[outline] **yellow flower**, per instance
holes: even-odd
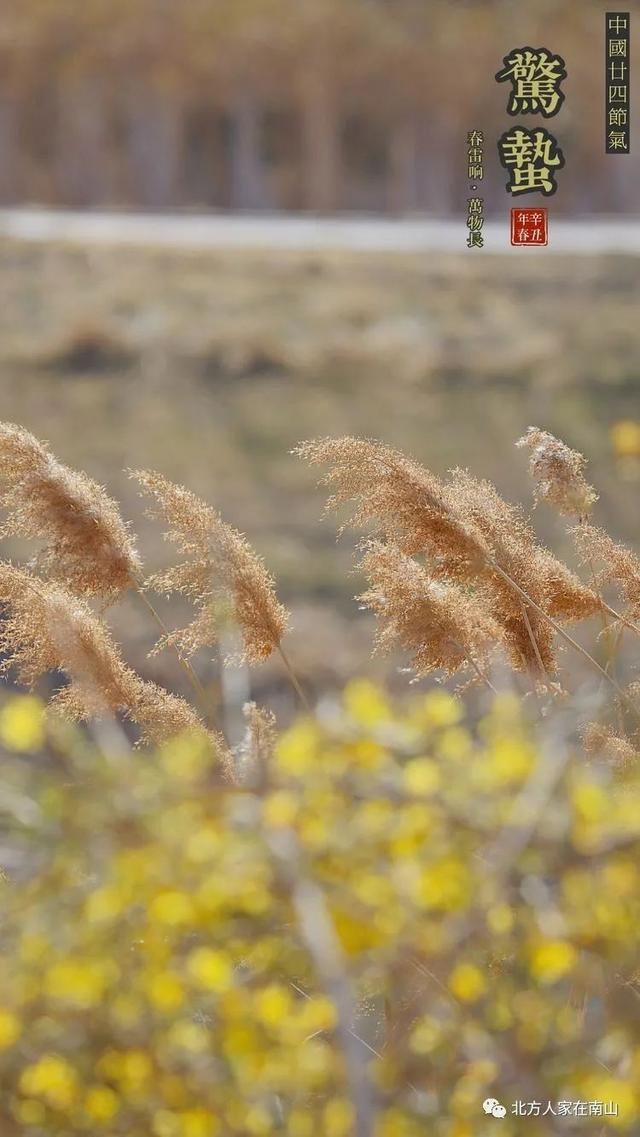
[[[456,998],[463,1002],[473,1002],[480,998],[487,990],[487,984],[484,976],[477,966],[469,963],[460,963],[454,968],[449,977],[449,987]]]
[[[638,894],[639,875],[636,865],[629,862],[622,862],[618,861],[604,865],[602,871],[602,880],[605,891],[619,897],[632,897]]]
[[[423,1122],[419,1122],[406,1114],[403,1110],[397,1107],[390,1107],[379,1116],[375,1130],[375,1137],[424,1137],[425,1127]]]
[[[570,943],[559,940],[544,941],[531,952],[530,963],[530,969],[533,976],[540,982],[544,984],[552,984],[569,972],[573,967],[577,957],[577,953],[575,949]]]
[[[610,436],[612,447],[616,456],[620,458],[631,458],[640,456],[640,423],[633,420],[619,420],[610,427]]]
[[[302,1046],[295,1049],[292,1056],[293,1066],[290,1076],[295,1078],[299,1076],[310,1086],[322,1084],[330,1073],[334,1064],[334,1052],[328,1043],[319,1037],[308,1041]]]
[[[0,740],[7,749],[16,752],[35,752],[43,747],[45,739],[45,714],[44,705],[40,699],[35,696],[26,695],[13,698],[0,709]]]
[[[617,1108],[617,1114],[607,1118],[607,1124],[619,1128],[628,1133],[632,1131],[634,1121],[636,1121],[640,1104],[640,1095],[632,1081],[608,1074],[602,1070],[586,1076],[581,1087],[581,1093],[589,1100],[608,1103],[612,1102]]]
[[[201,777],[212,764],[212,756],[202,740],[185,734],[172,739],[170,743],[163,746],[159,755],[161,766],[170,778],[180,782],[188,783]]]
[[[182,985],[175,975],[168,973],[148,975],[146,982],[148,996],[150,1001],[158,1010],[169,1013],[178,1009],[184,1001],[185,993]]]
[[[293,999],[287,987],[273,984],[257,992],[254,1001],[254,1012],[258,1020],[269,1026],[276,1026],[291,1013]]]
[[[299,1011],[299,1017],[300,1023],[304,1030],[310,1034],[331,1029],[335,1026],[337,1015],[336,1009],[332,1001],[324,996],[315,996],[303,1001]]]
[[[295,1106],[290,1112],[288,1117],[286,1133],[287,1137],[314,1137],[315,1129],[314,1119],[305,1108]]]
[[[100,1002],[108,985],[109,979],[108,973],[115,965],[111,966],[74,959],[61,961],[53,965],[47,972],[44,982],[45,991],[50,998],[85,1008],[94,1006]]]
[[[372,907],[382,908],[392,902],[393,896],[393,889],[388,877],[381,873],[377,874],[362,871],[352,883],[352,888],[355,896],[364,903]]]
[[[523,739],[518,738],[517,733],[510,736],[500,737],[493,742],[490,754],[490,767],[491,773],[497,783],[508,785],[513,783],[517,784],[525,779],[534,765],[536,756],[532,747]]]
[[[317,760],[320,737],[317,726],[310,720],[303,720],[293,726],[277,741],[274,752],[275,765],[281,773],[292,775],[304,774],[309,768],[314,766]]]
[[[409,1040],[409,1047],[414,1053],[423,1055],[429,1053],[437,1048],[441,1040],[441,1032],[439,1024],[433,1019],[428,1016],[424,1016],[413,1026]]]
[[[582,820],[588,822],[598,821],[605,818],[610,809],[610,799],[604,788],[592,782],[585,781],[575,787],[573,794],[573,801],[578,817]]]
[[[341,1098],[335,1098],[328,1102],[323,1111],[323,1118],[324,1132],[332,1137],[349,1137],[353,1130],[354,1116],[353,1106],[348,1100]]]
[[[21,1034],[21,1025],[19,1019],[11,1011],[0,1008],[0,1050],[8,1049],[12,1046]]]
[[[369,840],[386,833],[393,824],[397,813],[389,800],[374,798],[357,805],[353,813],[353,823],[359,836],[362,835],[363,839]]]
[[[343,696],[343,704],[348,715],[355,720],[357,724],[366,727],[373,726],[381,721],[388,721],[392,716],[391,708],[383,692],[377,685],[366,679],[356,680],[347,683]]]
[[[26,964],[40,964],[50,955],[50,943],[44,935],[26,932],[21,936],[19,952],[21,960]]]
[[[202,1026],[197,1023],[189,1021],[182,1021],[174,1024],[167,1033],[166,1038],[169,1048],[186,1051],[195,1054],[204,1052],[210,1044],[210,1036],[208,1031]]]
[[[250,1107],[247,1111],[244,1121],[245,1132],[260,1137],[264,1134],[274,1134],[274,1129],[273,1120],[269,1111],[262,1106],[257,1104]]]
[[[443,730],[436,741],[435,750],[437,756],[447,762],[453,762],[462,763],[470,756],[473,749],[473,742],[468,730],[461,726],[453,726]]]
[[[332,907],[331,911],[336,933],[343,949],[349,957],[354,957],[373,948],[380,940],[380,934],[372,921],[364,921],[360,915],[343,908]]]
[[[344,745],[345,756],[348,760],[349,765],[372,770],[381,767],[388,758],[387,751],[377,742],[371,739],[360,739]]]
[[[427,727],[443,728],[456,725],[462,719],[462,704],[448,692],[442,690],[431,692],[425,696],[420,709],[422,723]]]
[[[188,836],[186,843],[186,854],[189,860],[197,864],[205,862],[214,858],[218,855],[222,842],[221,834],[209,823],[199,827],[195,832]]]
[[[403,768],[403,784],[408,793],[417,796],[421,796],[432,793],[440,786],[440,772],[436,763],[431,759],[425,757],[412,759]]]
[[[180,1123],[178,1113],[166,1109],[156,1110],[153,1116],[152,1123],[152,1131],[155,1137],[180,1137]]]
[[[425,867],[418,875],[414,889],[416,904],[426,908],[440,908],[446,910],[454,910],[463,907],[469,900],[471,881],[469,870],[462,860],[453,856],[448,856]]]
[[[193,1108],[182,1112],[178,1115],[179,1125],[179,1137],[216,1137],[220,1130],[217,1118],[205,1109]]]
[[[87,920],[90,924],[106,922],[116,919],[126,906],[127,902],[125,892],[111,884],[95,890],[88,898],[85,905],[85,912]]]
[[[109,1122],[117,1113],[119,1106],[118,1096],[109,1087],[96,1085],[89,1088],[85,1096],[84,1107],[87,1114],[96,1122]]]
[[[513,925],[513,914],[511,908],[506,904],[495,904],[487,910],[486,918],[488,927],[496,934],[499,935],[509,932]]]
[[[182,892],[175,890],[167,890],[157,895],[149,906],[149,915],[151,919],[170,926],[179,926],[188,925],[194,918],[194,906],[189,896]]]
[[[113,1078],[120,1084],[123,1093],[135,1095],[146,1087],[153,1074],[153,1062],[150,1056],[146,1051],[139,1049],[131,1049],[120,1052],[111,1052],[104,1056],[98,1067],[102,1073]]]
[[[113,997],[110,1004],[110,1016],[119,1027],[129,1028],[135,1025],[143,1016],[147,1011],[141,1000],[134,997],[125,991],[123,991]]]
[[[232,1062],[239,1060],[243,1061],[250,1057],[259,1055],[258,1031],[253,1023],[238,1020],[229,1022],[224,1031],[223,1049],[226,1057]]]
[[[293,824],[299,811],[299,805],[297,795],[282,789],[271,793],[265,800],[263,806],[263,817],[266,825],[275,828],[285,828]]]
[[[56,1054],[47,1054],[23,1070],[19,1082],[20,1090],[27,1096],[42,1098],[56,1109],[65,1110],[73,1103],[77,1092],[77,1079],[75,1071],[65,1059]]]
[[[191,952],[188,958],[187,965],[189,974],[199,987],[210,991],[219,992],[227,990],[233,983],[233,966],[230,957],[223,951],[202,947]]]
[[[114,854],[113,865],[118,879],[122,886],[127,887],[131,890],[138,890],[152,878],[157,865],[157,851],[151,844],[140,847],[123,849]]]
[[[8,972],[0,1022],[0,1062],[19,1063],[5,1108],[17,1134],[58,1132],[134,1137],[274,1137],[351,1137],[353,1123],[336,1015],[300,930],[290,889],[265,845],[265,836],[293,820],[303,853],[299,871],[322,892],[360,1005],[354,1030],[380,1049],[362,1021],[369,1012],[378,1022],[385,990],[411,1013],[398,1017],[396,1045],[381,1056],[362,1050],[373,1084],[381,1093],[375,1137],[421,1137],[451,1105],[438,1137],[463,1137],[483,1127],[481,1104],[499,1081],[489,1034],[507,1050],[512,1041],[531,1062],[554,1073],[554,1054],[569,1055],[563,1075],[577,1100],[616,1100],[621,1117],[611,1120],[611,1132],[627,1132],[636,1114],[640,1048],[624,1005],[613,1000],[606,1023],[593,1020],[592,1062],[580,1061],[582,999],[567,1001],[573,979],[589,996],[600,989],[599,955],[623,970],[632,944],[639,873],[630,839],[637,830],[639,770],[610,771],[600,764],[573,763],[558,784],[553,816],[522,852],[521,878],[556,880],[562,923],[538,926],[522,893],[485,874],[470,818],[479,821],[481,844],[509,821],[531,743],[515,706],[487,718],[481,743],[461,725],[419,727],[405,715],[356,729],[353,716],[319,727],[306,721],[288,734],[304,751],[302,764],[290,751],[288,769],[269,763],[265,790],[169,776],[154,754],[147,763],[105,762],[78,736],[68,760],[69,780],[53,777],[45,764],[10,759],[5,765],[8,784],[39,803],[53,784],[57,811],[51,842],[19,905],[5,905]],[[444,960],[450,1015],[429,998],[425,976],[396,962]],[[409,1102],[403,1089],[407,1065],[441,1072],[421,1103]],[[571,856],[572,825],[606,843],[597,857]],[[376,717],[367,685],[350,693],[356,713]],[[456,719],[457,704],[438,694],[436,719]],[[469,922],[470,934],[455,952],[450,938]],[[480,795],[475,769],[488,770]],[[449,1058],[468,1055],[460,1070]],[[84,873],[99,868],[95,884]],[[606,1080],[587,1085],[591,1073]]]
[[[517,731],[522,721],[522,706],[518,696],[512,693],[500,692],[493,698],[489,712],[482,724],[482,733],[489,739],[497,734],[502,735],[506,731]]]

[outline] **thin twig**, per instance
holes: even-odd
[[[468,655],[467,661],[478,677],[488,688],[493,694],[497,695],[498,691],[497,690],[483,671],[471,655]]]
[[[603,600],[602,603],[603,609],[611,616],[626,627],[633,631],[638,635],[640,635],[640,627],[623,614],[616,611],[613,607]]]
[[[311,706],[301,686],[281,644],[277,643],[277,650],[280,656],[286,671],[288,677],[294,689],[305,709],[309,714],[313,714]]]
[[[600,604],[599,613],[601,619],[603,634],[605,638],[607,653],[607,657],[605,663],[605,670],[607,670],[612,659],[610,652],[610,629],[607,617],[607,608],[601,595],[597,579],[597,575],[593,558],[590,554],[586,559],[591,575],[590,585]]]
[[[525,604],[521,602],[521,609],[526,628],[542,675],[546,675],[546,670],[540,652],[538,643],[531,624]],[[531,688],[539,717],[543,718],[543,710],[538,691],[534,674],[532,677],[532,686]]]
[[[539,605],[519,586],[515,580],[494,561],[490,559],[489,564],[517,593],[553,627],[556,633],[578,653],[607,681],[634,716],[640,720],[640,712],[628,696],[588,651],[584,648],[568,633]]]
[[[384,1056],[350,1027],[349,1032],[356,1041],[360,1043],[375,1057],[382,1060]],[[294,982],[290,980],[288,985],[306,1000],[311,1001],[311,996],[298,985]],[[304,1040],[307,1041],[322,1034],[323,1030],[318,1030]],[[406,1083],[413,1089],[410,1083]]]
[[[537,662],[540,669],[541,675],[545,675],[546,671],[539,648],[539,646],[532,627],[525,604],[521,602],[521,611],[530,640],[533,647]]]
[[[212,725],[215,725],[215,713],[208,708],[208,701],[207,694],[200,680],[190,662],[182,656],[176,645],[171,639],[170,633],[160,615],[140,584],[138,583],[135,590],[144,603],[163,633],[167,643],[173,650],[179,663],[186,675],[190,684],[195,692],[206,718],[210,719]]]

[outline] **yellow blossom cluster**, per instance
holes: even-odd
[[[3,979],[0,989],[0,1131],[4,1137],[101,1134],[107,1137],[423,1137],[490,1137],[497,1125],[481,1104],[494,1097],[508,1108],[499,1132],[516,1137],[525,1123],[511,1108],[516,1102],[597,1102],[616,1105],[605,1116],[581,1117],[585,1133],[631,1133],[640,1108],[638,928],[640,924],[640,778],[634,766],[620,770],[590,760],[566,739],[538,740],[523,720],[517,700],[501,694],[474,723],[445,690],[418,695],[397,705],[366,680],[348,686],[338,711],[323,718],[303,717],[279,737],[260,789],[221,781],[201,740],[183,736],[154,751],[102,752],[78,728],[45,718],[36,698],[16,698],[1,709],[0,827],[8,871],[1,882]],[[526,1119],[527,1137],[552,1132],[541,1110]]]

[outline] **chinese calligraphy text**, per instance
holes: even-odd
[[[560,85],[567,75],[564,59],[543,47],[535,49],[526,46],[513,50],[503,57],[503,67],[493,76],[498,83],[511,82],[511,92],[507,105],[508,115],[535,114],[549,119],[559,112],[565,97]],[[509,172],[509,179],[504,188],[513,196],[536,192],[548,197],[556,193],[555,171],[565,166],[564,155],[555,137],[543,126],[530,129],[518,123],[501,135],[497,143],[500,163]],[[529,227],[524,223],[519,228],[523,236],[514,238],[514,211],[512,211],[511,243],[526,244],[547,244],[546,217],[544,236],[528,237]],[[540,226],[534,225],[531,229],[541,233]]]
[[[555,1110],[552,1101],[547,1101],[545,1106],[542,1102],[534,1101],[527,1102],[518,1100],[511,1105],[511,1114],[522,1117],[540,1116],[544,1117],[548,1114],[561,1117],[618,1117],[618,1104],[611,1101],[575,1101],[563,1100],[555,1103]]]
[[[482,130],[470,130],[467,135],[467,153],[468,175],[471,190],[474,194],[478,188],[477,183],[483,179],[483,157],[484,135]],[[466,243],[468,248],[482,248],[484,244],[482,230],[484,223],[484,202],[482,197],[472,196],[467,199],[468,208],[467,215],[467,222],[468,234]]]
[[[548,210],[542,206],[534,208],[515,208],[511,210],[511,244],[515,246],[532,245],[545,246],[548,242]]]
[[[511,130],[503,133],[498,142],[500,162],[509,173],[510,179],[506,186],[507,191],[514,195],[535,192],[539,192],[549,197],[557,191],[557,185],[554,179],[554,170],[564,167],[564,156],[555,138],[544,128],[530,130],[520,127],[515,127]]]
[[[605,12],[605,151],[609,154],[623,154],[630,152],[630,12]]]
[[[560,56],[552,54],[544,48],[533,49],[527,46],[513,51],[503,59],[503,68],[495,74],[495,79],[499,82],[511,81],[512,91],[506,111],[511,115],[540,112],[544,117],[550,117],[556,114],[564,100],[564,94],[560,89],[561,81],[567,76],[564,61]]]

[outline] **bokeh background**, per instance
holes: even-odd
[[[506,0],[184,0],[86,0],[5,0],[0,38],[0,140],[2,155],[1,201],[45,201],[64,206],[126,205],[145,209],[198,207],[239,210],[365,210],[384,213],[422,211],[456,215],[465,202],[464,147],[467,130],[484,127],[489,142],[505,130],[507,85],[493,82],[504,56],[517,46],[544,46],[567,61],[566,100],[553,126],[568,158],[553,211],[559,214],[634,212],[637,201],[638,153],[613,163],[603,153],[604,4],[530,0],[521,6]],[[505,173],[494,160],[488,166],[484,188],[488,210],[503,215]]]
[[[601,516],[614,535],[635,540],[639,458],[640,270],[635,254],[589,252],[589,234],[604,215],[637,224],[639,147],[632,129],[631,155],[604,156],[603,5],[590,3],[406,0],[92,0],[5,0],[0,31],[0,203],[6,209],[325,216],[459,219],[459,246],[448,251],[382,252],[327,249],[160,247],[150,235],[146,245],[0,237],[0,414],[49,440],[58,456],[106,484],[135,526],[150,570],[170,556],[123,470],[151,466],[202,494],[247,535],[266,560],[293,615],[289,653],[302,680],[318,696],[355,674],[376,674],[404,685],[398,660],[370,660],[372,627],[353,599],[361,583],[352,573],[352,541],[336,542],[336,523],[319,520],[325,497],[290,449],[305,438],[346,432],[376,437],[409,452],[440,473],[459,464],[495,481],[503,494],[530,504],[526,460],[512,445],[530,423],[549,429],[589,455]],[[579,247],[573,255],[533,249],[508,256],[466,248],[466,132],[485,130],[485,214],[507,225],[510,205],[494,141],[507,126],[507,86],[493,80],[505,53],[524,44],[546,47],[566,59],[565,104],[550,125],[567,158],[549,207],[553,221],[576,222]],[[149,676],[182,690],[169,657],[145,658],[154,636],[144,612],[126,599],[110,615],[130,659]],[[286,708],[283,679],[276,664],[237,678],[240,692]],[[560,526],[541,510],[535,521],[544,537],[569,555]],[[197,667],[214,683],[218,665],[203,657]],[[168,622],[183,618],[179,606],[167,607]]]

